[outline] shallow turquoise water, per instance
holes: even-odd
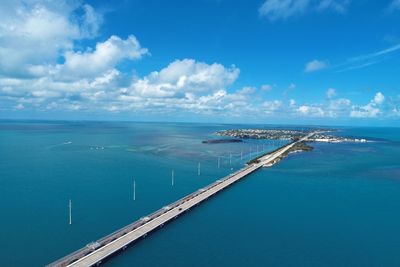
[[[400,128],[344,128],[337,134],[374,138],[381,141],[365,144],[316,144],[313,152],[292,155],[274,167],[257,172],[166,226],[124,252],[108,261],[107,266],[400,266]],[[206,145],[200,141],[209,138],[217,130],[241,126],[235,125],[67,122],[1,122],[0,128],[0,211],[2,215],[0,225],[0,266],[42,266],[207,184],[242,166],[252,148],[253,152],[264,147],[270,150],[280,144],[269,141],[234,144]],[[73,204],[73,226],[68,225],[68,201],[71,197]],[[132,201],[132,182],[135,178],[137,187],[137,201]],[[171,186],[171,169],[175,169],[175,187]],[[202,175],[197,175],[197,162],[201,162]],[[217,168],[217,157],[221,156],[221,168]],[[228,163],[232,153],[232,165]],[[239,159],[242,150],[244,159]]]

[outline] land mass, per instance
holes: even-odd
[[[211,144],[228,143],[239,143],[244,141],[241,139],[209,139],[211,140],[206,140],[202,141],[202,143],[207,144]]]
[[[247,139],[270,139],[291,140],[295,141],[303,137],[313,131],[309,130],[305,131],[297,130],[275,129],[233,129],[229,130],[224,130],[214,133],[219,136],[227,136],[236,138]],[[332,129],[330,130],[326,130],[320,131],[311,137],[308,141],[338,143],[342,142],[369,142],[365,139],[336,136],[327,133],[336,131]]]

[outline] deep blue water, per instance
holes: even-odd
[[[256,172],[143,240],[107,262],[105,266],[353,266],[400,266],[400,128],[342,128],[337,134],[379,140],[371,143],[314,144],[315,150],[309,153],[293,154],[273,167]],[[200,143],[205,139],[213,138],[212,134],[217,130],[244,127],[240,125],[218,125],[166,123],[34,122],[0,122],[0,266],[42,266],[89,243],[243,166],[252,151],[271,150],[280,144],[275,141],[248,141],[244,143],[208,145]],[[73,225],[68,225],[68,199],[73,201]],[[132,198],[132,180],[136,180],[136,202]],[[175,170],[175,185],[171,187],[171,170]],[[197,175],[197,162],[201,162],[201,176]],[[217,168],[218,155],[221,157],[221,167]],[[228,162],[232,153],[232,165]]]

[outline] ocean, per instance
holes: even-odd
[[[0,266],[43,266],[108,234],[242,167],[251,158],[282,145],[287,141],[257,140],[246,140],[242,143],[202,144],[202,140],[213,139],[215,131],[234,128],[275,128],[267,125],[248,125],[169,123],[99,122],[30,121],[0,121]],[[399,267],[400,261],[400,128],[373,128],[339,127],[335,134],[374,140],[368,143],[341,143],[337,144],[313,143],[314,151],[293,154],[276,165],[256,172],[145,238],[120,254],[105,262],[104,266],[116,267],[129,266],[297,266],[341,266],[372,266]],[[68,201],[72,200],[72,225],[69,225]],[[133,180],[136,185],[136,200],[133,200]],[[172,169],[175,174],[173,187],[171,179]],[[197,175],[199,162],[201,167],[201,176]]]

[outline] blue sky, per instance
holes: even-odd
[[[0,118],[17,119],[53,119],[236,122],[356,125],[384,125],[399,126],[400,116],[400,0],[377,1],[351,0],[261,0],[244,1],[210,0],[166,1],[141,0],[131,1],[74,1],[4,0],[0,6]]]

